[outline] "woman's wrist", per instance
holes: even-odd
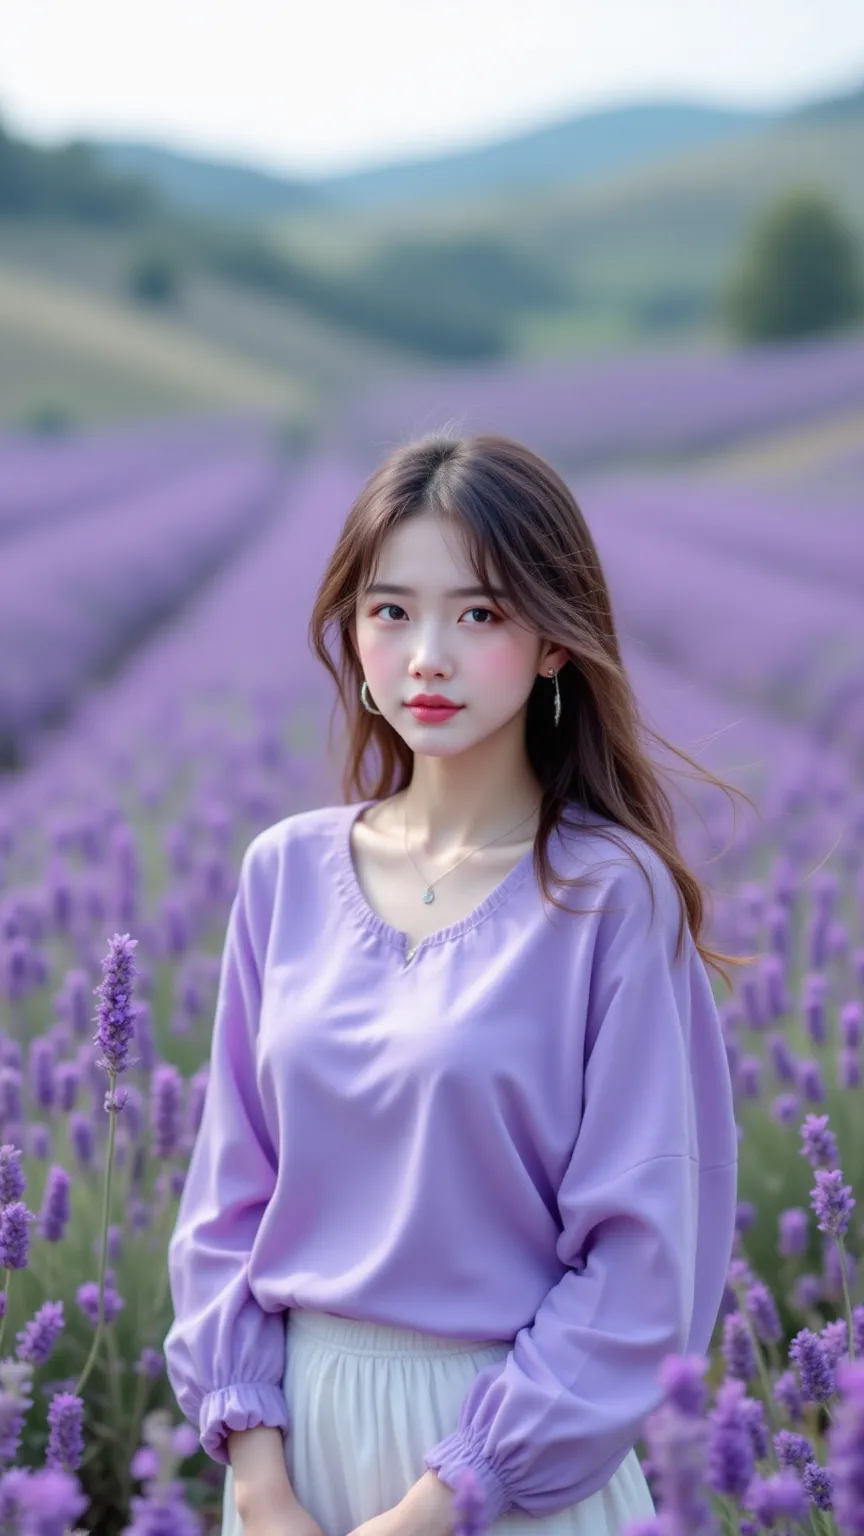
[[[271,1504],[275,1499],[284,1504],[296,1504],[297,1500],[288,1474],[284,1452],[284,1438],[281,1430],[264,1426],[257,1426],[251,1429],[230,1432],[226,1438],[226,1448],[233,1474],[235,1504],[241,1517],[244,1509],[248,1511],[264,1502]]]

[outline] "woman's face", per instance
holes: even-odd
[[[477,590],[477,580],[460,549],[456,533],[430,513],[402,521],[385,543],[372,586],[359,595],[355,613],[354,639],[372,703],[414,751],[426,755],[445,756],[465,751],[505,727],[523,710],[547,652],[549,666],[559,666],[567,654],[549,645],[509,616],[494,593]],[[442,723],[422,723],[406,705],[419,693],[440,694],[464,707]],[[455,593],[455,588],[470,588],[471,592]]]

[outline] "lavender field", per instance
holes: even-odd
[[[670,1531],[864,1531],[864,600],[864,489],[848,446],[793,473],[725,474],[719,445],[759,444],[760,434],[864,408],[864,346],[858,341],[742,358],[622,362],[483,378],[371,396],[302,458],[286,456],[254,422],[171,423],[46,446],[0,439],[0,730],[15,770],[0,775],[0,1241],[5,1269],[0,1325],[0,1531],[218,1531],[222,1474],[178,1417],[159,1351],[171,1320],[165,1256],[190,1147],[200,1120],[221,948],[242,852],[255,832],[296,810],[339,800],[340,738],[325,746],[333,697],[307,647],[307,625],[317,582],[354,495],[391,444],[456,417],[513,434],[549,456],[572,486],[599,545],[645,723],[754,797],[758,816],[684,780],[672,782],[685,850],[712,893],[712,943],[755,958],[730,993],[717,982],[741,1134],[739,1233],[722,1316],[708,1361],[667,1361],[642,1450],[658,1505],[675,1517]],[[635,451],[665,462],[634,467]]]

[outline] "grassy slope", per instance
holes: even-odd
[[[129,251],[125,238],[77,229],[5,224],[0,239],[0,421],[19,422],[27,411],[44,402],[66,402],[81,421],[215,409],[261,410],[287,421],[314,419],[336,406],[345,393],[393,371],[390,351],[345,336],[341,331],[284,305],[197,274],[190,282],[176,311],[146,311],[124,299],[123,282]]]

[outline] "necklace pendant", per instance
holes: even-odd
[[[423,895],[422,899],[424,903],[429,904],[434,901],[434,892],[430,886]]]

